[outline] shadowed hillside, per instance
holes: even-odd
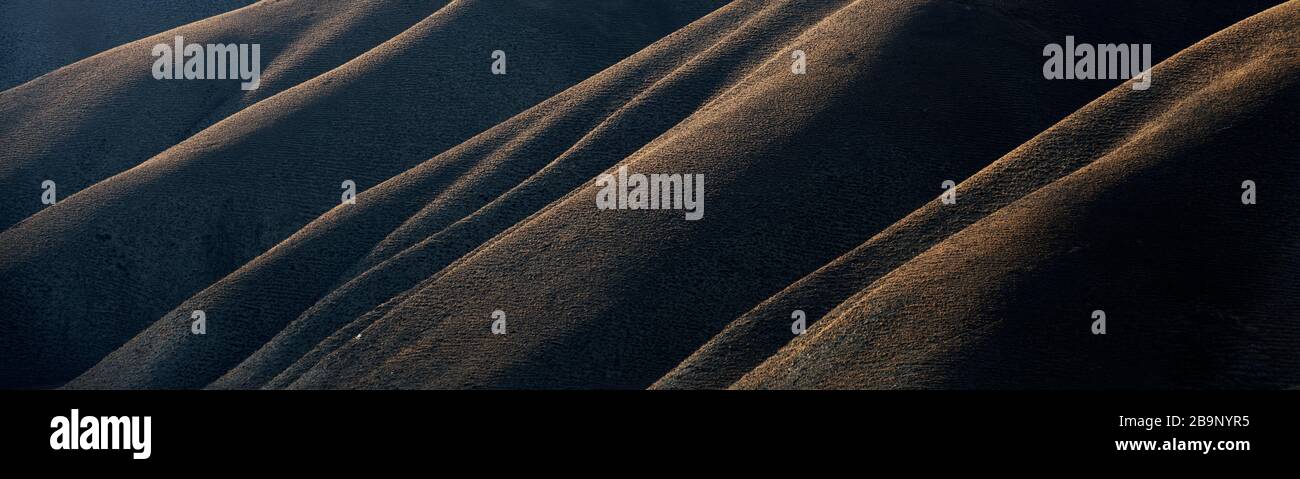
[[[1283,388],[1300,381],[1296,289],[1291,279],[1299,270],[1294,186],[1300,178],[1300,139],[1293,134],[1300,120],[1300,5],[1292,3],[1252,18],[1183,52],[1154,71],[1162,88],[1141,93],[1121,87],[963,183],[963,208],[931,204],[836,263],[837,276],[859,276],[864,287],[833,309],[822,322],[734,384],[746,388]],[[870,272],[869,252],[909,244],[941,230],[948,236],[884,274]],[[1269,185],[1268,200],[1243,205],[1241,183],[1247,180]],[[1090,333],[1094,310],[1104,311],[1108,325],[1105,337]]]
[[[439,8],[440,3],[380,1],[338,2],[338,8],[316,9],[311,2],[260,3],[228,14],[176,28],[94,56],[0,94],[0,115],[9,120],[0,125],[0,141],[9,147],[0,151],[0,189],[24,192],[40,192],[35,187],[45,180],[55,181],[61,199],[144,162],[223,119],[338,66],[389,40]],[[153,46],[172,43],[178,35],[187,43],[244,43],[242,39],[255,38],[262,51],[261,85],[255,90],[241,90],[239,80],[205,80],[159,81],[152,78]],[[33,215],[44,206],[34,193],[0,205],[0,230]]]
[[[0,282],[6,291],[1,301],[11,313],[4,345],[16,353],[4,358],[3,377],[58,377],[79,372],[183,300],[257,256],[339,202],[340,182],[350,179],[364,190],[453,146],[615,62],[709,11],[705,2],[624,2],[575,12],[544,2],[529,2],[507,10],[492,2],[459,2],[441,8],[348,63],[233,114],[126,172],[96,184],[0,233],[0,242],[16,246],[0,253]],[[503,48],[515,52],[514,68],[530,74],[492,76],[490,52]],[[316,2],[263,3],[236,14],[279,6],[315,11]],[[143,46],[137,54],[142,81],[173,86],[187,82],[160,82],[144,75],[151,60]],[[110,312],[105,319],[89,315],[89,311]],[[5,93],[18,94],[31,83]],[[56,236],[68,241],[43,241]]]
[[[116,0],[109,2],[92,2],[72,0],[6,0],[0,3],[0,92],[97,53],[173,27],[240,8],[255,0]]]
[[[574,7],[564,2],[265,2],[124,45],[0,94],[0,113],[16,120],[0,128],[0,186],[23,194],[0,209],[0,348],[0,384],[80,388],[686,388],[1274,387],[1297,383],[1294,310],[1295,214],[1286,209],[1300,154],[1296,131],[1300,1],[1152,2],[845,0],[628,1]],[[232,81],[156,81],[148,76],[151,45],[182,34],[197,41],[255,38],[264,45],[263,86],[245,93]],[[1065,40],[1151,44],[1157,65],[1150,90],[1134,90],[1122,80],[1050,81],[1043,78],[1043,45]],[[682,211],[599,210],[597,176],[619,170],[704,176],[703,219],[689,222]],[[59,177],[59,203],[42,206],[37,184]],[[1249,178],[1261,185],[1259,204],[1242,205],[1240,184]],[[798,338],[790,332],[792,311],[805,310],[811,330]],[[1107,336],[1089,332],[1094,309],[1109,315]],[[958,182],[956,205],[936,200],[946,179]],[[492,74],[493,50],[508,52],[508,74]],[[339,204],[345,179],[359,186],[355,204]],[[190,332],[195,310],[207,316],[205,335]],[[506,316],[507,334],[493,334],[494,310]],[[806,74],[791,71],[798,51],[807,56]],[[124,65],[141,74],[110,76]]]

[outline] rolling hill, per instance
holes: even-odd
[[[573,8],[561,1],[514,2],[263,2],[121,45],[0,93],[0,183],[15,198],[0,209],[0,384],[9,387],[128,388],[1276,388],[1300,383],[1294,287],[1297,218],[1290,205],[1299,156],[1300,0],[1216,2],[842,0],[618,1]],[[176,36],[219,43],[255,37],[265,52],[262,87],[242,92],[235,81],[158,81],[148,76],[151,46]],[[1150,44],[1155,57],[1151,88],[1137,91],[1125,80],[1045,80],[1043,47],[1069,36],[1097,43]],[[703,218],[689,222],[680,210],[601,210],[597,177],[622,169],[635,173],[704,175]],[[38,200],[43,179],[57,179],[61,201],[48,208]],[[492,74],[494,50],[508,54],[507,74]],[[794,310],[806,312],[809,330],[791,334]],[[1257,204],[1240,201],[1246,179],[1258,186]],[[1090,331],[1097,309],[1108,317],[1105,336]],[[339,201],[347,179],[360,191],[354,204]],[[956,183],[956,204],[940,201],[944,181]],[[206,317],[205,335],[190,332],[195,310]],[[791,69],[800,54],[807,59],[805,74]],[[492,334],[503,314],[507,333]]]

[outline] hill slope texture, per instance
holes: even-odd
[[[0,185],[11,198],[0,205],[0,381],[6,387],[141,388],[1281,388],[1300,384],[1300,297],[1291,279],[1300,271],[1300,219],[1294,210],[1300,165],[1300,0],[1223,2],[791,0],[558,2],[370,2],[263,1],[111,48],[0,93]],[[155,80],[151,49],[178,36],[200,43],[261,43],[262,85],[241,91],[237,80]],[[1134,89],[1139,79],[1047,80],[1043,47],[1067,40],[1090,43],[1150,45],[1150,88]],[[603,180],[656,173],[701,182],[699,203],[686,208],[602,209]],[[41,202],[45,179],[59,185],[56,204]]]

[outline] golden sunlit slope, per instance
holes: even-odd
[[[0,375],[5,384],[47,382],[76,375],[181,302],[270,248],[340,201],[340,183],[351,179],[363,190],[393,176],[547,98],[705,14],[717,5],[693,1],[642,2],[627,0],[579,10],[564,9],[556,2],[525,2],[506,8],[492,1],[455,2],[440,9],[346,64],[236,112],[128,171],[91,186],[0,233],[0,244],[13,245],[0,252],[0,303],[6,307]],[[492,51],[501,49],[512,51],[511,75],[491,75]],[[311,8],[330,9],[316,2],[302,2]]]
[[[1300,110],[1300,2],[1291,2],[1247,20],[1196,45],[1155,69],[1156,86],[1142,93],[1122,86],[962,184],[958,206],[932,203],[807,282],[854,281],[862,287],[815,326],[735,383],[740,388],[1280,388],[1300,382],[1300,305],[1293,279],[1300,271],[1300,219],[1293,208],[1300,171]],[[1258,204],[1242,204],[1244,180],[1258,186]],[[1094,335],[1091,327],[1099,309],[1106,318],[1105,335]]]
[[[994,8],[974,9],[963,5],[846,3],[810,23],[799,37],[765,49],[778,52],[713,102],[624,161],[649,172],[704,172],[710,180],[713,204],[735,198],[695,228],[673,211],[626,217],[593,210],[591,186],[582,188],[479,246],[514,218],[537,207],[503,202],[508,208],[488,208],[435,233],[405,253],[345,284],[216,386],[253,387],[286,360],[263,362],[287,349],[295,353],[330,328],[352,321],[267,385],[277,387],[643,387],[703,341],[702,334],[762,299],[762,292],[785,284],[780,276],[810,270],[874,228],[882,228],[933,196],[928,188],[949,173],[964,176],[1025,138],[1012,129],[989,130],[988,125],[1018,125],[1035,132],[1095,96],[1087,83],[1048,86],[1031,78],[1008,83],[1011,73],[1036,67],[1037,59],[1011,60],[1000,66],[984,57],[1002,55],[1002,35],[1024,35],[1023,44],[1038,44],[1053,36],[1024,28],[1018,18]],[[820,53],[830,70],[802,79],[788,73],[784,53],[798,47]],[[746,34],[763,39],[763,25],[784,25],[778,18],[811,16],[794,2],[757,10]],[[1200,12],[1201,34],[1166,33],[1178,48],[1221,26],[1225,12]],[[489,312],[500,309],[513,319],[513,342],[486,335]],[[140,357],[125,350],[82,380],[103,377]],[[966,87],[1003,101],[995,107],[963,101],[970,91],[944,87],[956,77]],[[929,113],[914,119],[920,133],[900,134],[890,129],[906,111]],[[983,44],[969,65],[934,53]],[[897,150],[941,160],[919,169]],[[769,191],[780,191],[780,212],[762,211]],[[184,358],[195,358],[205,349],[171,330],[176,342],[191,344]],[[811,230],[821,237],[781,236],[781,230]],[[907,91],[936,91],[929,99],[903,95]],[[861,185],[874,167],[880,178],[874,185]],[[186,362],[163,363],[157,370],[180,370]],[[1065,30],[1105,26],[1044,24]],[[962,134],[959,147],[938,141]],[[138,350],[167,350],[148,340]],[[1160,31],[1161,21],[1144,20],[1149,30]],[[1034,109],[1056,107],[1058,116]],[[564,155],[552,167],[568,164]],[[915,57],[932,62],[899,61]]]
[[[85,59],[0,94],[0,145],[0,188],[15,193],[15,200],[0,203],[0,231],[43,209],[39,186],[46,180],[55,181],[58,198],[62,200],[89,186],[131,168],[230,115],[340,65],[393,37],[436,10],[443,2],[411,2],[380,0],[349,2],[297,1],[261,3],[144,38]],[[238,80],[155,80],[152,75],[154,45],[173,44],[177,35],[187,43],[259,43],[262,79],[258,89],[243,91]]]
[[[96,58],[60,84],[51,75],[0,95],[29,88],[43,99],[24,105],[25,143],[8,161],[34,201],[0,237],[0,385],[80,388],[405,388],[1045,387],[1130,386],[1269,386],[1294,380],[1296,328],[1289,324],[1293,262],[1295,228],[1285,185],[1295,184],[1296,18],[1300,0],[1269,10],[1278,1],[768,0],[718,2],[625,0],[578,7],[560,1],[438,3],[376,29],[357,26],[383,19],[381,4],[265,3],[182,28],[224,24],[226,16],[286,7],[274,20],[304,25],[280,36],[298,46],[329,38],[334,64],[281,61],[282,89],[256,97],[220,97],[221,107],[184,130],[154,132],[137,104],[168,111],[134,90],[156,82],[146,76],[103,91],[86,79]],[[1135,92],[1118,80],[1050,81],[1043,78],[1043,47],[1069,35],[1088,41],[1151,43],[1159,66],[1151,89]],[[705,200],[698,222],[681,210],[600,210],[596,178],[622,167],[633,173],[703,175]],[[42,210],[30,170],[71,160],[42,158],[47,144],[87,153],[97,121],[151,141],[82,178],[76,194]],[[121,104],[71,129],[41,130],[39,105],[65,94]],[[1249,178],[1266,185],[1258,205],[1241,205],[1239,184]],[[789,329],[793,309],[806,310],[812,330],[797,339]],[[957,205],[936,201],[945,179],[960,182]],[[1088,332],[1095,308],[1111,316],[1108,336]],[[490,51],[509,53],[509,74],[492,75]],[[182,107],[200,111],[205,94],[176,91]],[[339,204],[342,180],[356,181],[357,203]],[[205,313],[206,335],[189,330],[194,311]],[[807,54],[807,74],[790,70],[797,51]],[[507,334],[491,333],[497,310],[507,318]]]
[[[964,177],[1096,95],[1096,83],[1047,84],[1033,75],[1008,83],[1014,71],[1037,71],[1038,56],[990,64],[987,55],[1006,55],[1003,34],[1029,46],[1052,40],[1055,34],[1025,28],[1020,17],[1048,17],[951,4],[850,2],[831,4],[736,2],[573,89],[366,193],[359,205],[339,207],[275,249],[179,306],[72,384],[76,387],[197,387],[219,377],[216,387],[340,387],[581,386],[644,387],[693,350],[716,328],[805,272],[813,270],[929,200],[940,178]],[[678,211],[625,215],[594,211],[590,178],[624,158],[648,171],[700,171],[710,179],[711,204],[738,197],[697,225],[683,222]],[[822,70],[801,78],[790,74],[785,54],[797,45],[825,58]],[[1202,32],[1166,34],[1180,47],[1232,21],[1229,12],[1200,10]],[[227,328],[197,338],[180,326],[196,308],[220,317]],[[499,309],[515,319],[513,342],[486,335],[490,312]],[[818,231],[818,239],[790,235],[768,243],[735,239],[764,237],[764,230]],[[805,195],[783,195],[777,215],[761,212],[765,193],[779,189]],[[984,48],[960,63],[939,53],[979,45]],[[987,97],[973,109],[968,90],[946,88],[955,79]],[[1162,20],[1142,20],[1150,31],[1168,31]],[[1099,25],[1061,25],[1043,20],[1058,29],[1098,29]],[[375,366],[403,371],[375,380]],[[911,155],[940,160],[916,169]],[[913,128],[894,133],[901,114]],[[862,178],[874,174],[878,188],[863,187]],[[385,347],[408,352],[385,360]],[[736,282],[736,272],[765,270]],[[628,79],[651,78],[640,91]],[[939,92],[929,97],[905,96],[908,91]],[[1023,124],[1023,132],[988,125]],[[695,278],[676,285],[661,278]],[[957,133],[964,142],[940,141]],[[698,311],[700,305],[731,307]],[[629,361],[624,347],[639,354]]]
[[[1008,81],[1016,70],[1037,69],[1040,58],[1007,55],[1008,35],[1027,45],[1040,45],[1053,35],[1025,27],[1023,19],[1000,10],[947,3],[851,2],[829,14],[778,50],[782,53],[672,130],[621,162],[640,172],[702,172],[711,185],[706,220],[694,224],[683,221],[680,212],[604,213],[593,209],[594,185],[581,188],[494,238],[402,294],[365,313],[273,382],[272,386],[313,387],[645,387],[725,324],[801,275],[839,255],[931,198],[944,175],[965,176],[1025,139],[1006,124],[1039,131],[1057,118],[1038,109],[1058,104],[1062,115],[1084,103],[1085,92],[1034,80]],[[798,47],[818,54],[820,71],[805,78],[789,74],[785,53]],[[491,312],[499,309],[515,320],[507,337],[487,335]],[[964,58],[942,55],[965,47]],[[971,91],[981,91],[980,102],[969,101]],[[1201,10],[1206,25],[1215,17]],[[1229,23],[1205,27],[1205,34]]]
[[[561,196],[672,126],[726,87],[736,69],[764,53],[722,48],[701,55],[699,45],[717,44],[755,27],[782,28],[789,37],[805,24],[786,18],[776,23],[748,24],[742,21],[749,9],[730,7],[717,12],[573,88],[362,194],[355,205],[340,205],[259,258],[185,302],[77,382],[83,385],[200,387],[249,358],[220,383],[228,387],[260,387],[332,333],[389,298],[408,289],[484,241]],[[231,345],[215,353],[202,342],[193,342],[187,331],[170,327],[174,318],[186,316],[197,307],[218,314],[229,327],[210,331],[209,335]]]

